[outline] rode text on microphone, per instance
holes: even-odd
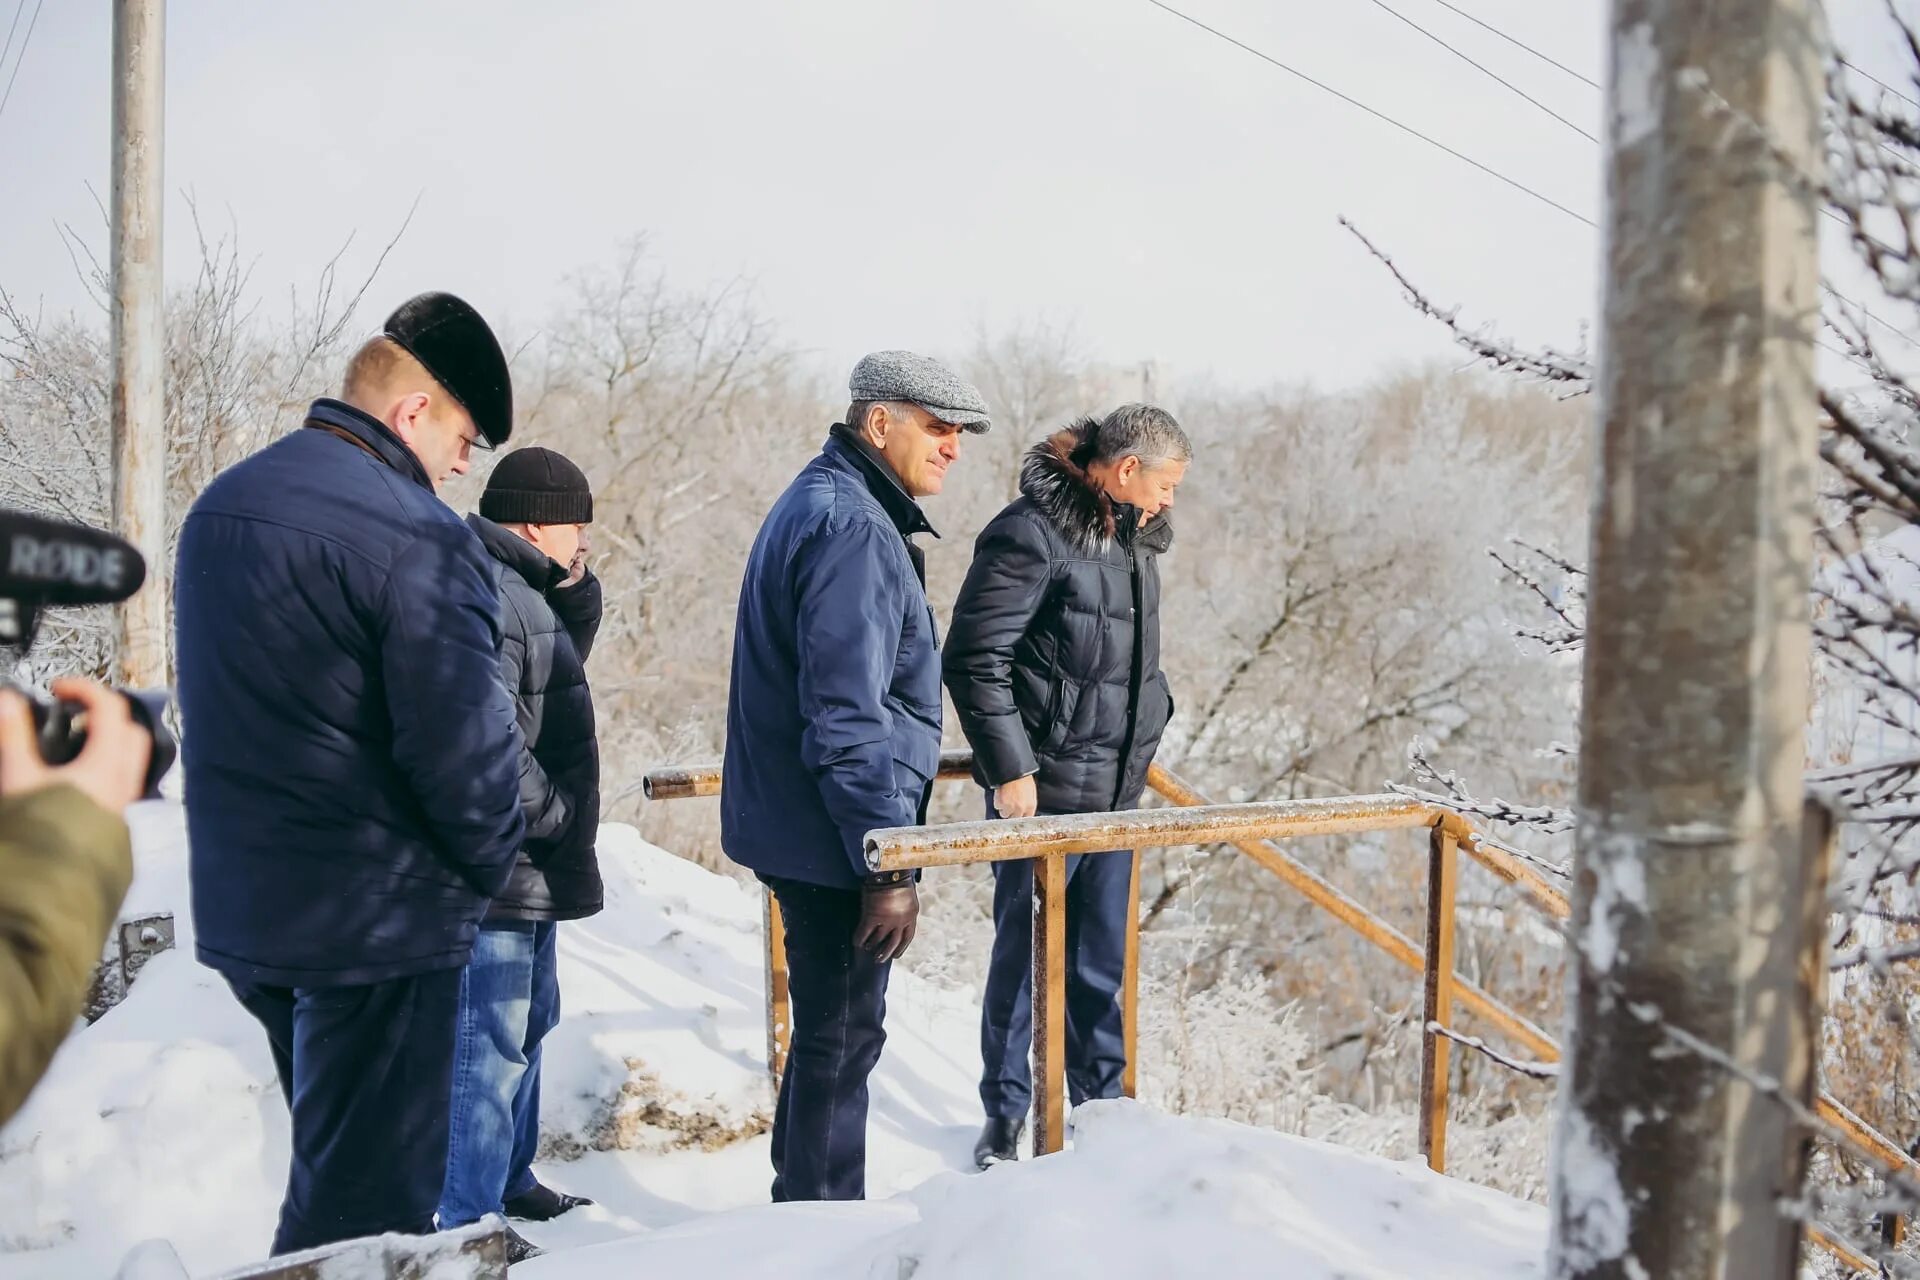
[[[31,646],[42,608],[118,603],[132,596],[145,581],[146,565],[139,551],[128,542],[100,529],[13,511],[0,511],[0,645],[25,650]]]
[[[132,544],[101,529],[0,509],[0,651],[11,649],[23,659],[32,647],[42,610],[51,607],[115,604],[130,598],[146,580],[146,561]],[[24,689],[30,703],[40,755],[50,765],[67,764],[84,748],[87,733],[81,704],[42,698]],[[131,691],[120,690],[136,723],[149,734],[152,745],[143,793],[150,799],[158,796],[158,784],[177,756],[177,746],[164,721],[169,695],[164,691]],[[0,665],[0,684],[6,683],[6,668]]]

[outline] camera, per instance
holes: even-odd
[[[88,736],[83,705],[67,700],[42,698],[27,690],[19,690],[29,701],[40,756],[50,767],[71,763],[84,748]],[[165,724],[165,714],[171,695],[165,690],[113,690],[127,701],[134,722],[151,738],[151,748],[141,796],[145,801],[159,798],[159,784],[177,758],[179,745]]]
[[[136,548],[115,536],[87,526],[0,510],[0,653],[9,650],[22,657],[31,650],[43,608],[118,603],[132,596],[145,580],[145,562]],[[29,702],[40,755],[50,766],[70,763],[84,748],[87,738],[84,706],[70,701],[44,698],[20,689]],[[170,695],[164,691],[115,689],[128,703],[133,720],[152,740],[142,799],[158,798],[158,784],[178,757],[178,744],[164,722]]]

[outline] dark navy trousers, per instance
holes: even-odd
[[[890,969],[852,943],[861,908],[861,892],[763,876],[778,902],[785,926],[790,1003],[791,1043],[777,1098],[772,1134],[773,1202],[864,1199],[869,1077],[884,1046],[885,995]]]
[[[449,969],[367,985],[311,988],[263,986],[227,979],[239,1000],[265,1029],[292,1120],[292,1151],[288,1182],[271,1253],[278,1255],[387,1232],[422,1235],[431,1233],[447,1166],[452,1081],[462,970]]]
[[[1125,851],[1075,856],[1068,858],[1066,1018],[1066,1078],[1072,1103],[1121,1096],[1126,1060],[1121,989],[1123,985],[1132,860]],[[1030,1107],[1033,1089],[1029,1057],[1032,1034],[1033,861],[993,863],[995,937],[983,1000],[981,1100],[989,1119],[1023,1119]]]

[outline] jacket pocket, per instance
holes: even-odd
[[[939,768],[939,742],[936,737],[930,741],[916,740],[906,744],[896,742],[892,753],[895,788],[908,813],[902,825],[917,825],[925,822],[933,783]]]
[[[1169,683],[1164,671],[1156,671],[1143,696],[1138,737],[1142,743],[1157,744],[1171,720],[1175,707]]]
[[[1064,746],[1069,735],[1069,717],[1066,698],[1067,681],[1056,676],[1049,681],[1047,702],[1042,721],[1037,727],[1038,733],[1035,748],[1036,754],[1052,754]]]

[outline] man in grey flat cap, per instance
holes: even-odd
[[[774,1201],[864,1199],[868,1077],[884,1046],[884,998],[890,965],[913,939],[919,903],[913,873],[869,874],[862,849],[868,831],[923,822],[941,748],[941,675],[934,620],[924,592],[924,556],[911,537],[933,532],[916,500],[940,492],[966,432],[988,430],[988,411],[977,390],[933,360],[898,350],[867,355],[852,370],[848,416],[773,506],[760,529],[746,569],[737,616],[722,793],[722,847],[772,889],[785,922],[792,1015],[791,1047],[778,1094],[772,1139]]]

